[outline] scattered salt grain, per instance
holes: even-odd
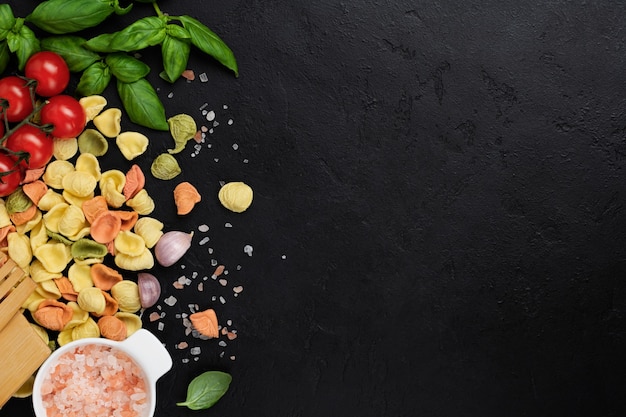
[[[177,349],[186,349],[188,347],[188,343],[184,341],[179,343],[176,346]]]
[[[199,347],[194,347],[190,349],[190,353],[193,355],[199,355],[201,352],[201,348]]]
[[[158,330],[161,331],[164,329],[164,324],[163,322],[159,322],[157,326]]]
[[[190,360],[188,358],[184,358],[180,361],[185,364],[188,363],[189,363]]]
[[[160,314],[156,312],[151,312],[149,316],[149,321],[152,322],[156,321],[160,319]]]
[[[223,107],[224,110],[228,109],[228,105],[224,104]]]
[[[184,288],[184,285],[180,283],[177,281],[176,281],[172,284],[174,288],[179,289],[179,290]]]
[[[203,225],[199,225],[198,228],[199,231],[204,233],[209,231],[209,226],[205,224],[201,224]]]
[[[225,228],[232,228],[232,224],[228,222],[226,223],[225,224]]]
[[[219,299],[221,304],[225,304],[226,302],[225,298],[222,296],[220,296]]]
[[[214,121],[216,116],[214,111],[212,110],[207,113],[206,118],[207,121]]]
[[[230,355],[230,360],[234,361],[236,358],[235,354],[234,356],[233,354],[231,357]]]
[[[206,73],[202,72],[204,73],[199,74],[199,78],[202,83],[203,81],[203,83],[208,81],[208,77]]]
[[[233,123],[233,119],[229,119],[227,123],[229,124],[227,125],[232,125]]]
[[[215,270],[213,274],[215,277],[219,276],[223,273],[225,269],[224,265],[219,265]]]
[[[177,300],[174,296],[170,296],[165,299],[164,298],[164,303],[171,307],[172,306],[173,306],[176,304]]]
[[[239,145],[235,143],[235,144],[232,145],[233,150],[238,150],[239,146]]]
[[[203,287],[203,282],[200,282],[197,287],[198,291],[201,292],[202,292],[204,288]]]
[[[209,242],[210,238],[209,237],[205,237],[199,241],[199,245],[204,245]]]
[[[229,327],[230,326],[232,325],[232,320],[230,319],[228,319],[226,323]]]
[[[218,345],[222,347],[226,347],[227,345],[227,343],[226,342],[222,340],[223,341],[219,341],[218,344]]]
[[[166,96],[171,99],[172,97],[173,99],[174,94],[175,93],[171,92]]]
[[[226,286],[228,283],[229,282],[225,279],[220,279],[219,282],[222,286]]]
[[[243,249],[244,253],[251,257],[253,253],[253,247],[250,245],[245,245]]]
[[[243,290],[243,286],[235,286],[237,287],[233,287],[233,292],[235,292],[237,294],[241,293]]]

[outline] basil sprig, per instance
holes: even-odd
[[[11,53],[17,56],[19,70],[23,69],[29,57],[40,49],[56,52],[64,58],[71,72],[81,73],[76,93],[84,96],[102,93],[114,78],[123,105],[132,121],[146,127],[161,130],[168,129],[163,105],[155,90],[146,79],[151,69],[147,65],[129,54],[154,46],[160,46],[163,68],[158,76],[171,83],[175,83],[186,69],[192,46],[215,59],[238,76],[238,67],[233,52],[219,36],[200,21],[188,15],[174,16],[162,12],[155,0],[134,0],[140,3],[152,3],[156,16],[142,17],[117,32],[100,34],[90,39],[85,39],[72,33],[97,26],[114,13],[119,15],[129,13],[133,4],[121,8],[118,0],[47,0],[39,3],[26,18],[16,18],[8,4],[0,4],[0,71],[4,71],[10,60]],[[39,40],[36,35],[25,23],[31,23],[46,32],[55,35]]]
[[[218,371],[207,371],[192,380],[188,387],[186,401],[177,403],[178,406],[185,406],[192,410],[200,410],[212,407],[227,391],[232,380],[231,375]]]

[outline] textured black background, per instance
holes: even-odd
[[[626,260],[624,170],[626,151],[626,104],[624,2],[550,1],[354,1],[350,2],[279,0],[181,1],[163,0],[158,3],[165,12],[195,16],[219,33],[237,55],[241,73],[238,79],[195,50],[188,67],[209,76],[209,83],[179,81],[174,87],[159,81],[158,49],[143,52],[154,69],[150,77],[165,102],[168,116],[184,111],[203,123],[199,106],[215,109],[221,123],[210,140],[213,146],[191,159],[191,145],[180,157],[184,162],[183,178],[199,185],[205,200],[190,216],[175,216],[170,193],[175,184],[150,180],[147,186],[168,229],[191,230],[206,222],[211,242],[201,247],[198,232],[182,273],[179,266],[160,271],[165,296],[176,295],[180,301],[166,312],[164,331],[145,321],[166,344],[174,358],[174,370],[160,380],[157,417],[208,416],[623,416],[626,411]],[[215,340],[200,343],[184,336],[177,313],[186,312],[188,302],[215,308],[221,320],[231,319],[240,336],[223,348]],[[192,377],[209,368],[230,371],[234,379],[228,394],[210,411],[193,412],[176,407]],[[222,209],[215,197],[221,180],[248,182],[255,190],[255,201],[248,212],[237,216]],[[168,284],[184,273],[212,274],[211,258],[229,269],[227,287],[208,280],[204,292],[177,290]],[[167,136],[154,135],[148,153],[138,160],[143,167],[167,147]],[[199,361],[181,363],[188,354],[173,347],[184,339],[203,348]],[[132,18],[153,13],[149,6],[138,4],[132,15],[110,19],[111,29],[120,28]],[[11,400],[1,415],[27,415],[28,400]],[[12,2],[18,15],[25,15],[35,2]],[[238,298],[232,296],[231,286],[241,284],[246,288]],[[252,258],[243,253],[245,243],[255,247]],[[225,296],[226,304],[211,301],[212,294]]]

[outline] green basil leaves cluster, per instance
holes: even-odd
[[[114,81],[123,105],[132,122],[157,130],[169,130],[163,105],[154,89],[146,78],[151,69],[145,64],[131,54],[152,46],[161,46],[163,70],[159,74],[161,78],[171,83],[179,79],[186,69],[192,46],[215,59],[238,76],[238,67],[233,53],[220,37],[198,20],[189,16],[172,16],[162,13],[154,0],[134,0],[140,3],[152,3],[157,15],[141,18],[116,33],[103,33],[88,40],[72,34],[88,28],[96,27],[111,15],[129,13],[133,6],[121,7],[118,0],[47,0],[42,2],[25,18],[15,18],[8,4],[0,4],[0,72],[4,71],[12,53],[18,57],[19,70],[23,68],[30,55],[42,49],[55,52],[65,59],[71,71],[81,73],[77,93],[84,96],[100,94]],[[39,40],[34,33],[25,23],[31,23],[52,36]]]

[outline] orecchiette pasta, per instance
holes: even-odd
[[[164,224],[158,220],[150,217],[143,217],[136,221],[134,228],[135,233],[143,238],[145,242],[146,247],[151,248],[155,245],[163,234],[162,230],[164,226]]]
[[[38,247],[33,254],[41,263],[46,270],[53,273],[63,272],[71,260],[70,248],[66,245],[64,243],[52,241]]]
[[[75,156],[78,150],[78,143],[76,138],[63,139],[59,139],[55,138],[54,141],[53,155],[57,160],[61,160],[65,161],[70,159]]]
[[[99,183],[102,196],[104,196],[109,206],[116,208],[120,207],[125,203],[126,199],[123,194],[123,190],[125,183],[125,175],[122,171],[116,170],[109,170],[102,173]]]
[[[116,139],[116,143],[122,154],[127,160],[131,160],[144,153],[148,147],[149,141],[148,137],[138,132],[127,131],[129,132],[124,132],[118,135]]]
[[[145,189],[141,189],[133,198],[129,199],[126,203],[129,207],[133,208],[138,214],[143,215],[151,214],[155,207],[155,204],[152,198],[150,197]]]
[[[62,189],[63,187],[62,183],[65,176],[75,170],[71,162],[60,160],[56,160],[49,163],[44,173],[42,178],[45,183],[50,187],[57,189]]]

